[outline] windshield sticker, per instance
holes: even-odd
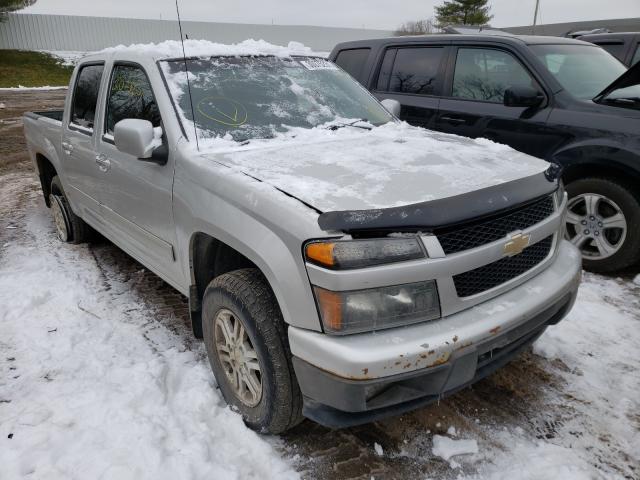
[[[203,116],[211,120],[221,124],[233,127],[238,127],[242,125],[247,121],[248,115],[246,108],[240,102],[222,97],[206,97],[197,104],[197,111]]]
[[[300,63],[309,70],[338,70],[337,66],[330,62],[324,59],[316,58],[310,58],[306,60],[301,60]]]

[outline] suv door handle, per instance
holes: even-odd
[[[67,155],[70,155],[73,149],[73,145],[71,143],[62,141],[64,142],[61,143],[63,149]]]
[[[441,118],[440,116],[440,120],[450,123],[455,124],[463,124],[467,122],[465,119],[457,117],[442,116]]]
[[[95,158],[96,163],[101,171],[103,172],[107,172],[110,168],[110,161],[105,154],[97,154]]]

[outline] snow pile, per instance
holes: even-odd
[[[204,40],[194,40],[190,39],[184,41],[184,51],[187,57],[236,56],[257,55],[270,55],[280,57],[323,55],[316,54],[309,48],[298,42],[291,41],[286,47],[272,44],[262,40],[249,39],[236,44],[222,44]],[[104,49],[97,53],[106,54],[114,54],[131,53],[151,56],[157,59],[166,58],[181,58],[183,54],[183,46],[180,41],[171,40],[160,43],[136,44],[127,46],[121,45]]]
[[[566,480],[588,480],[622,478],[618,477],[608,477],[599,475],[589,463],[570,448],[564,448],[552,443],[523,441],[515,439],[510,435],[502,435],[498,434],[494,440],[504,442],[508,450],[501,455],[499,461],[494,464],[490,462],[481,465],[477,474],[458,477],[458,480],[545,480],[551,479]]]
[[[434,435],[432,453],[436,456],[443,458],[445,461],[449,461],[452,457],[462,455],[474,454],[478,453],[478,448],[477,441],[473,439],[466,439],[456,440],[440,435]]]
[[[384,453],[382,446],[378,443],[374,443],[374,450],[377,456],[382,457]]]
[[[24,91],[35,90],[33,91],[42,90],[52,90],[67,89],[69,86],[49,86],[31,87],[27,87],[20,85],[17,87],[4,87],[0,88],[0,91]]]
[[[51,51],[45,50],[42,52],[47,53],[60,59],[63,66],[75,66],[79,60],[85,56],[92,54],[92,52],[70,51]]]
[[[235,479],[293,479],[298,477],[265,440],[245,427],[239,415],[231,411],[220,397],[202,348],[188,351],[178,337],[155,320],[154,311],[132,292],[129,283],[106,279],[87,247],[63,245],[54,236],[48,212],[42,206],[35,215],[31,214],[19,228],[26,228],[20,242],[5,243],[0,255],[0,478],[135,479],[191,479],[202,478]]]

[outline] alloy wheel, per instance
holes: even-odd
[[[624,214],[620,207],[610,199],[602,195],[591,193],[584,193],[569,199],[566,221],[566,238],[582,251],[583,258],[591,260],[600,260],[610,257],[619,251],[624,243],[627,233],[627,222]]]
[[[262,397],[262,380],[260,364],[257,353],[250,339],[244,326],[238,317],[228,309],[222,309],[217,312],[214,323],[216,353],[236,397],[245,405],[249,407],[254,407],[258,405]]]
[[[50,195],[51,205],[51,209],[57,234],[60,240],[64,242],[67,242],[69,238],[69,232],[66,218],[65,213],[61,204],[61,200],[54,195]]]

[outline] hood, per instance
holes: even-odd
[[[612,98],[612,93],[616,97],[614,92],[640,85],[640,62],[638,62],[615,80],[593,99],[594,102],[599,103],[606,103],[610,105],[615,105],[629,108],[640,109],[640,95],[638,91],[634,91],[635,100],[631,100],[625,103],[623,103],[617,98]]]
[[[376,127],[371,132],[342,129],[336,132],[325,131],[311,138],[292,137],[286,141],[272,140],[225,152],[209,153],[215,160],[271,185],[322,212],[385,209],[443,199],[537,175],[545,171],[550,164],[483,138],[476,140],[409,127],[405,124]]]

